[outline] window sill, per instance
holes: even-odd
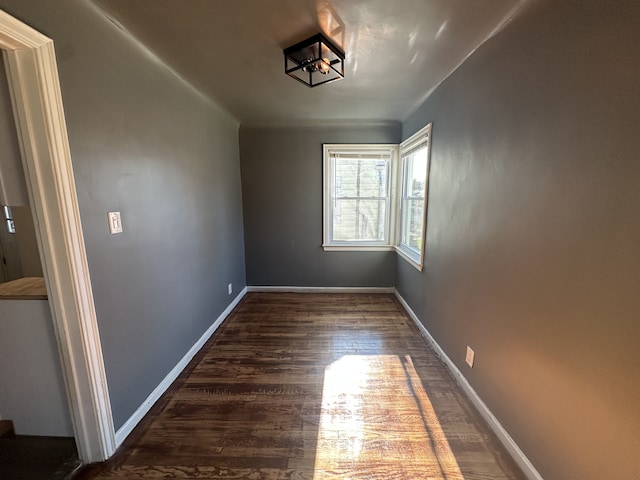
[[[323,251],[392,251],[396,248],[392,245],[322,245]]]
[[[418,262],[402,250],[400,248],[396,247],[396,251],[398,255],[419,271],[422,272],[424,267],[423,263]]]

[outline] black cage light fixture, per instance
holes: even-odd
[[[284,50],[285,73],[308,86],[313,87],[344,78],[344,68],[345,52],[321,33],[315,35]]]

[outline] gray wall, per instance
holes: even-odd
[[[247,272],[247,284],[262,286],[394,286],[395,252],[323,252],[322,246],[322,143],[398,143],[400,136],[400,125],[396,123],[365,126],[251,127],[242,126],[240,130],[240,142]]]
[[[19,206],[28,205],[28,197],[18,140],[11,102],[8,80],[5,69],[3,56],[0,54],[0,205],[6,205]]]
[[[237,121],[207,102],[130,41],[112,24],[98,16],[85,1],[0,0],[0,6],[53,39],[56,48],[79,203],[115,424],[117,429],[124,423],[232,300],[227,294],[227,284],[232,282],[237,293],[245,284],[245,275]],[[114,236],[108,234],[107,211],[120,210],[125,233]]]
[[[73,431],[50,309],[46,300],[14,300],[0,299],[0,418],[13,420],[16,434],[21,435],[54,436],[73,437]]]
[[[12,207],[12,213],[14,221],[18,246],[19,250],[23,276],[26,277],[42,277],[43,275],[41,260],[36,237],[33,215],[30,206]]]
[[[15,233],[9,233],[2,217],[0,217],[0,260],[4,264],[0,266],[0,282],[16,280],[25,277],[42,277],[43,273],[37,241],[31,208],[27,206],[11,206],[11,212],[14,223]]]
[[[541,0],[527,6],[525,12],[468,59],[402,126],[405,138],[430,121],[434,121],[425,268],[423,275],[398,259],[397,288],[546,480],[575,479],[636,479],[640,468],[640,294],[640,134],[640,3],[632,2]],[[475,349],[477,362],[472,370],[463,364],[466,344]]]

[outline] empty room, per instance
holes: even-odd
[[[0,0],[0,198],[3,214],[0,241],[0,479],[303,479],[566,480],[637,479],[640,471],[640,207],[640,4],[634,1],[581,0]]]

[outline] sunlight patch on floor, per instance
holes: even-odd
[[[463,480],[463,476],[427,394],[409,356],[402,357],[394,355],[346,355],[329,365],[325,370],[323,393],[314,475],[314,480],[340,479],[408,479]]]

